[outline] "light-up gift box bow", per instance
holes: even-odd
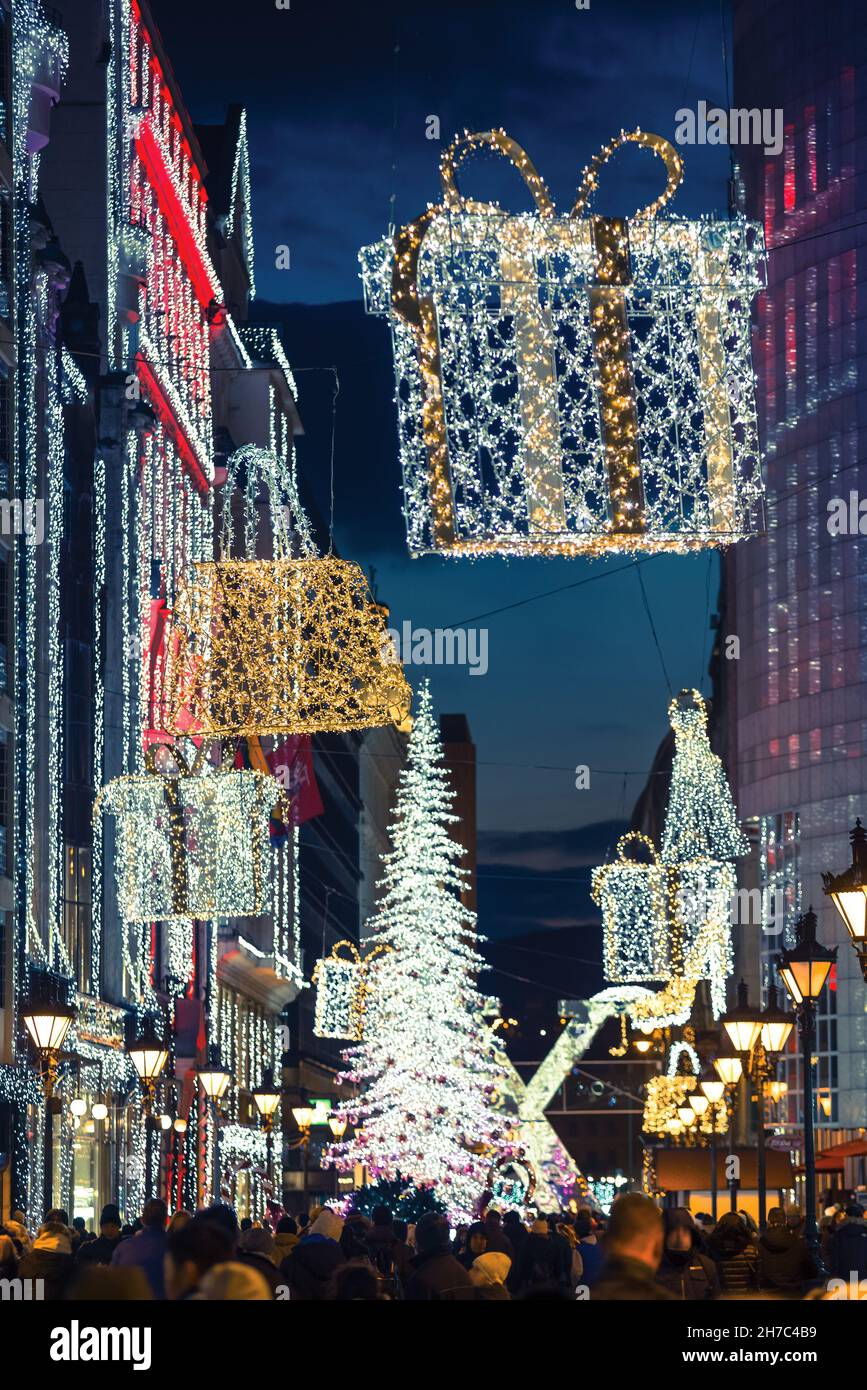
[[[366,944],[363,948],[364,954],[351,941],[342,941],[333,946],[329,956],[318,959],[311,979],[316,988],[316,998],[313,1031],[318,1037],[362,1040],[371,966],[393,948],[383,943]]]
[[[736,216],[727,221],[657,216],[683,179],[682,158],[666,139],[640,131],[620,132],[589,164],[570,216],[558,216],[546,187],[522,148],[501,130],[458,136],[441,158],[442,201],[391,237],[360,251],[367,310],[388,317],[392,327],[408,541],[411,554],[597,555],[613,552],[680,552],[728,544],[763,531],[763,497],[750,347],[750,303],[760,287],[764,250],[761,226]],[[602,164],[627,141],[648,149],[664,161],[668,181],[661,195],[631,218],[587,215]],[[456,185],[456,170],[467,154],[487,147],[511,160],[534,197],[536,213],[510,216],[497,205],[464,200]]]
[[[105,812],[118,818],[118,850],[115,863],[119,910],[126,923],[258,915],[270,909],[269,816],[274,806],[287,799],[274,779],[252,770],[216,770],[206,761],[207,745],[203,742],[190,763],[181,747],[150,746],[145,755],[146,772],[114,778],[100,793],[94,805],[94,817]]]
[[[193,580],[182,588],[175,606],[167,674],[167,729],[176,734],[234,737],[343,731],[403,722],[411,706],[411,693],[395,651],[389,642],[382,609],[375,604],[360,566],[331,554],[318,555],[296,493],[272,453],[247,445],[230,459],[220,560],[195,564]],[[259,490],[267,491],[271,510],[268,543],[274,558],[234,558],[230,483],[244,481],[244,550],[249,556],[255,537],[246,517],[259,511]]]

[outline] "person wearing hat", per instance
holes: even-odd
[[[201,1301],[269,1301],[273,1296],[266,1277],[260,1271],[239,1262],[224,1262],[213,1266],[203,1275],[194,1298]]]
[[[345,1262],[345,1256],[339,1243],[343,1230],[343,1220],[331,1208],[323,1208],[311,1222],[307,1231],[281,1264],[280,1270],[290,1290],[290,1298],[308,1301],[320,1301],[326,1299],[334,1271]]]
[[[68,1227],[60,1222],[52,1221],[44,1224],[40,1229],[30,1250],[23,1255],[19,1263],[17,1273],[21,1280],[44,1280],[43,1295],[46,1301],[59,1300],[64,1297],[75,1270],[75,1262],[72,1255],[72,1245]]]
[[[694,1301],[717,1297],[720,1291],[718,1275],[713,1260],[701,1253],[699,1232],[688,1209],[682,1207],[664,1211],[663,1216],[665,1234],[663,1255],[656,1276],[657,1282],[681,1300]]]
[[[489,1251],[476,1257],[469,1270],[469,1277],[476,1290],[476,1298],[482,1300],[509,1301],[511,1296],[506,1286],[506,1282],[511,1266],[510,1258],[501,1252]]]
[[[111,1265],[114,1252],[121,1240],[121,1222],[119,1210],[115,1204],[109,1203],[102,1208],[100,1219],[100,1235],[96,1239],[83,1244],[79,1248],[76,1259],[80,1265],[89,1264]]]
[[[237,1263],[254,1270],[265,1279],[272,1297],[277,1297],[277,1291],[284,1283],[283,1277],[277,1267],[276,1250],[274,1239],[270,1231],[262,1227],[252,1227],[240,1233],[236,1258]]]

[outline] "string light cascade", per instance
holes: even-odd
[[[619,551],[676,552],[729,544],[762,530],[762,488],[750,348],[749,304],[761,286],[762,228],[737,216],[727,221],[658,216],[683,179],[683,159],[667,140],[643,131],[621,132],[590,161],[570,215],[557,215],[548,190],[526,153],[502,129],[458,136],[441,156],[442,200],[397,233],[359,252],[367,311],[388,318],[392,329],[408,541],[411,554],[596,555]],[[647,150],[664,162],[667,182],[661,194],[629,219],[589,213],[603,165],[627,142]],[[533,196],[534,214],[509,215],[496,204],[467,200],[457,188],[456,171],[467,156],[485,149],[508,160]]]

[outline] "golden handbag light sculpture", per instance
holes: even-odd
[[[388,317],[392,328],[409,549],[412,553],[593,555],[616,551],[677,552],[728,544],[763,530],[762,487],[750,349],[750,304],[759,287],[764,250],[761,226],[738,217],[729,220],[656,218],[683,178],[682,158],[666,139],[641,131],[621,132],[590,162],[570,216],[558,216],[547,189],[524,151],[501,130],[459,136],[441,157],[442,201],[390,238],[362,249],[360,257],[368,311]],[[618,147],[630,141],[650,150],[666,164],[667,184],[662,194],[632,218],[586,216],[601,167]],[[487,147],[512,161],[533,196],[536,214],[509,215],[493,204],[466,201],[456,188],[455,171],[468,153]]]
[[[363,955],[351,941],[341,941],[334,946],[328,956],[320,959],[314,968],[312,980],[316,987],[313,1033],[321,1037],[360,1041],[363,1035],[363,1025],[368,989],[368,972],[373,961],[392,949],[383,943],[372,944]]]
[[[115,865],[120,914],[127,923],[258,915],[269,909],[269,818],[272,808],[285,796],[274,779],[252,770],[206,771],[204,761],[206,745],[202,743],[191,765],[179,747],[161,749],[164,771],[157,769],[157,749],[152,745],[145,754],[146,772],[118,777],[104,786],[94,804],[94,817],[104,812],[118,818],[118,841]],[[175,771],[164,770],[167,761],[174,761]]]
[[[382,611],[373,601],[360,566],[332,555],[317,555],[295,493],[272,510],[271,544],[276,559],[230,557],[231,531],[223,526],[223,559],[195,564],[194,580],[181,590],[173,616],[173,637],[168,660],[168,727],[172,732],[234,737],[345,731],[404,721],[412,698],[399,661],[388,640]],[[230,460],[230,476],[241,455],[247,477],[268,460],[264,476],[270,490],[279,480],[272,455],[249,446]]]

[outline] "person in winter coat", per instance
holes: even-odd
[[[699,1232],[687,1208],[677,1208],[663,1212],[665,1235],[664,1249],[656,1277],[658,1283],[681,1300],[693,1301],[706,1300],[718,1296],[720,1289],[718,1274],[712,1259],[701,1253]]]
[[[722,1216],[708,1241],[708,1252],[716,1265],[722,1293],[737,1297],[745,1297],[758,1289],[757,1251],[745,1222],[739,1213],[729,1211]]]
[[[590,1293],[591,1300],[608,1301],[673,1301],[675,1296],[654,1279],[665,1246],[662,1214],[650,1198],[638,1193],[620,1196],[613,1205],[604,1243],[604,1262],[597,1281]]]
[[[404,1297],[409,1301],[455,1301],[473,1298],[473,1286],[468,1272],[451,1253],[449,1247],[449,1227],[444,1215],[428,1212],[419,1220],[415,1232],[417,1254],[409,1267]]]
[[[516,1263],[519,1258],[521,1251],[529,1233],[527,1227],[522,1220],[518,1211],[511,1209],[503,1215],[502,1227],[503,1233],[513,1247]]]
[[[581,1283],[591,1290],[598,1278],[603,1262],[603,1252],[593,1228],[592,1218],[589,1213],[579,1212],[575,1219],[574,1226],[582,1262]]]
[[[261,1273],[245,1264],[230,1261],[213,1266],[204,1274],[195,1299],[206,1301],[270,1301],[273,1295],[266,1278]]]
[[[467,1228],[463,1245],[456,1257],[463,1267],[468,1270],[471,1268],[476,1258],[486,1253],[488,1246],[486,1228],[484,1222],[474,1222]]]
[[[767,1228],[757,1241],[758,1281],[761,1290],[772,1290],[790,1298],[801,1298],[805,1291],[805,1286],[816,1277],[818,1272],[802,1235],[788,1227],[785,1210],[780,1207],[773,1207],[768,1211]]]
[[[402,1285],[410,1255],[409,1250],[405,1243],[397,1239],[390,1209],[382,1204],[372,1211],[372,1223],[366,1235],[365,1245],[367,1257],[382,1280],[394,1290],[398,1285]]]
[[[538,1218],[533,1223],[523,1247],[515,1280],[515,1292],[517,1297],[526,1297],[535,1291],[563,1286],[561,1253],[552,1238],[547,1221]]]
[[[150,1199],[145,1205],[142,1215],[142,1229],[136,1236],[120,1242],[115,1249],[110,1262],[112,1266],[121,1268],[138,1267],[142,1269],[155,1299],[164,1299],[164,1260],[167,1243],[166,1229],[167,1209],[165,1202],[158,1199]]]
[[[298,1244],[299,1238],[297,1231],[297,1224],[292,1217],[284,1215],[278,1220],[274,1237],[275,1261],[279,1266],[284,1261],[294,1247]]]
[[[272,1297],[276,1297],[278,1288],[282,1287],[285,1282],[277,1266],[273,1236],[267,1229],[254,1227],[240,1233],[235,1259],[237,1263],[257,1271],[267,1283]]]
[[[856,1279],[859,1283],[867,1278],[867,1224],[863,1209],[853,1202],[845,1207],[843,1221],[836,1227],[829,1241],[829,1266],[831,1275],[850,1281]]]
[[[476,1257],[469,1271],[469,1277],[475,1288],[476,1299],[486,1301],[509,1301],[511,1296],[505,1284],[512,1264],[507,1255],[500,1252],[489,1252]]]
[[[334,1271],[346,1261],[340,1245],[343,1226],[343,1220],[331,1209],[325,1207],[310,1224],[308,1230],[281,1265],[281,1272],[290,1290],[290,1298],[307,1301],[319,1301],[326,1298]]]
[[[199,1288],[200,1282],[212,1267],[234,1261],[235,1240],[226,1224],[213,1218],[205,1212],[197,1215],[184,1225],[169,1233],[164,1261],[164,1278],[166,1297],[171,1300],[184,1301],[200,1297]]]
[[[75,1262],[72,1255],[72,1245],[67,1227],[58,1222],[52,1222],[41,1227],[30,1250],[23,1255],[18,1265],[17,1276],[22,1279],[44,1279],[44,1297],[46,1301],[63,1299],[75,1271]]]
[[[493,1251],[506,1254],[512,1262],[515,1257],[515,1252],[510,1240],[503,1230],[501,1214],[496,1208],[488,1208],[484,1218],[485,1233],[487,1242],[486,1252]]]
[[[79,1246],[76,1258],[79,1265],[92,1264],[110,1265],[114,1252],[121,1240],[121,1226],[120,1215],[117,1205],[107,1203],[102,1210],[100,1218],[100,1236]]]

